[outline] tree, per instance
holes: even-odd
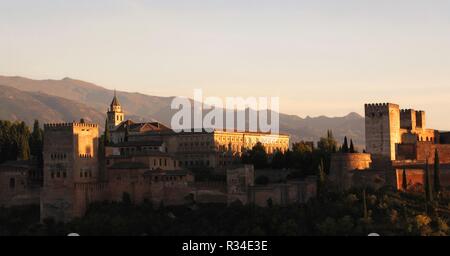
[[[131,205],[132,202],[130,194],[126,192],[123,192],[122,195],[122,202],[126,205]]]
[[[249,155],[251,162],[254,165],[255,169],[262,169],[267,167],[268,157],[265,148],[262,144],[263,143],[258,142],[252,149],[251,151],[250,149]]]
[[[40,166],[44,165],[43,164],[43,131],[40,127],[39,121],[35,119],[33,127],[33,130],[29,139],[29,143],[30,151],[31,155],[37,160]]]
[[[435,149],[435,153],[434,168],[434,185],[433,183],[434,192],[437,194],[435,195],[439,195],[441,191],[440,176],[440,164],[439,153],[437,149]]]
[[[369,218],[367,205],[366,194],[366,189],[363,189],[363,194],[362,192],[363,200],[363,216],[364,220],[367,224],[368,221],[368,217]]]
[[[403,191],[407,192],[405,191],[407,191],[407,187],[408,183],[407,185],[406,167],[403,168],[402,179],[402,187]]]
[[[273,206],[273,201],[271,197],[270,196],[268,200],[267,198],[267,206],[270,208],[274,207]]]
[[[350,153],[357,153],[354,147],[354,144],[352,139],[351,138],[350,145],[350,150],[349,148]]]
[[[429,167],[428,157],[426,161],[425,171],[424,176],[425,174],[425,180],[424,185],[426,201],[427,204],[433,200],[432,195],[432,190],[430,182]]]
[[[342,152],[345,153],[349,153],[349,149],[347,137],[345,135],[344,140],[344,142],[342,146]]]
[[[324,167],[324,163],[323,160],[321,160],[318,168],[317,181],[317,193],[320,198],[324,193],[326,180],[326,176]]]
[[[280,150],[278,150],[273,154],[271,164],[272,168],[277,169],[281,169],[285,167],[286,167],[285,156]]]
[[[24,160],[29,160],[30,158],[30,152],[29,141],[30,133],[28,128],[24,122],[22,122],[17,126],[17,130],[15,135],[18,137],[16,137],[17,155],[17,159]]]
[[[335,153],[337,150],[337,143],[335,139],[331,130],[328,130],[327,133],[327,137],[325,138],[321,137],[318,143],[318,147],[320,151],[330,153]]]

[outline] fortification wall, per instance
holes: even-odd
[[[107,183],[76,183],[74,187],[73,217],[82,217],[85,213],[90,203],[104,201],[109,199],[109,188]]]
[[[285,184],[273,184],[265,186],[250,186],[248,189],[248,202],[259,206],[264,207],[268,206],[269,199],[273,205],[284,205],[300,203],[305,203],[311,198],[316,196],[317,192],[316,179],[307,179],[303,181],[295,181],[289,182]]]
[[[434,163],[435,148],[436,149],[437,149],[439,153],[439,159],[441,164],[445,164],[450,163],[450,144],[434,144],[430,142],[421,142],[417,144],[416,149],[416,160],[421,161],[425,161],[428,157],[428,159],[430,163]]]
[[[337,186],[339,190],[344,190],[349,189],[352,185],[352,171],[357,170],[361,171],[370,168],[372,161],[370,154],[362,153],[336,153],[331,156],[330,173],[330,180]]]
[[[423,168],[408,168],[407,166],[406,170],[407,190],[419,192],[423,192],[423,187],[425,175],[424,174],[425,172]],[[442,187],[450,187],[450,169],[446,168],[441,168],[440,173],[440,181]],[[396,168],[396,188],[399,190],[403,190],[402,184],[403,182],[403,168]],[[430,173],[430,181],[431,181],[430,185],[433,186],[433,176],[434,174],[433,169],[430,165],[429,169]]]

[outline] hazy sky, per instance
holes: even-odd
[[[179,95],[192,96],[193,88],[203,88],[206,96],[280,96],[280,107],[282,112],[304,116],[328,115],[337,116],[353,111],[363,113],[364,102],[396,102],[407,108],[426,109],[430,125],[450,130],[450,0],[313,0],[307,1],[273,0],[128,0],[76,0],[0,0],[0,74],[25,76],[36,79],[58,79],[69,77],[93,82],[108,88],[165,96]]]

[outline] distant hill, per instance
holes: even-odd
[[[52,96],[39,92],[24,92],[11,87],[0,85],[0,119],[4,120],[19,121],[24,121],[31,125],[36,118],[42,123],[55,122],[68,122],[84,118],[87,122],[104,123],[104,114],[93,108],[88,107],[84,104],[63,98]]]
[[[0,118],[3,119],[31,121],[36,118],[43,122],[67,121],[83,119],[104,125],[105,120],[105,113],[113,96],[114,92],[94,84],[69,78],[65,78],[61,80],[33,80],[29,78],[0,76],[0,103]],[[364,145],[364,118],[355,112],[343,117],[329,117],[323,116],[302,118],[295,115],[288,115],[280,113],[280,131],[291,135],[293,141],[305,140],[316,141],[322,136],[326,134],[327,129],[331,129],[339,141],[345,136],[351,137],[357,145]],[[169,108],[173,97],[167,97],[151,96],[139,93],[133,93],[118,91],[119,100],[125,110],[127,117],[137,121],[154,120],[170,125],[170,119],[174,111]]]

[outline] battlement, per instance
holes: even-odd
[[[76,127],[81,127],[94,128],[98,128],[98,124],[81,123],[77,122],[73,122],[71,123],[50,123],[44,124],[44,128],[47,129],[67,128]]]
[[[365,113],[366,117],[375,117],[378,115],[383,116],[383,114],[388,114],[390,109],[399,109],[399,105],[391,103],[375,103],[373,104],[365,104]]]
[[[365,110],[368,111],[379,111],[386,110],[390,108],[399,108],[399,105],[391,103],[375,103],[371,104],[365,104]]]
[[[92,155],[90,154],[79,154],[79,158],[84,158],[89,159],[87,158],[92,158]]]
[[[402,114],[407,114],[417,112],[413,109],[401,109],[400,112]]]

